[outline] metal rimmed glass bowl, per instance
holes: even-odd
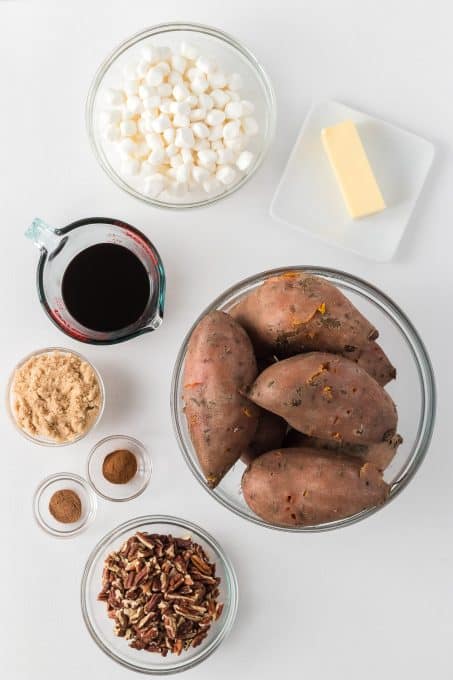
[[[256,516],[246,503],[241,494],[241,478],[246,466],[239,460],[214,490],[207,487],[188,432],[182,401],[184,365],[189,337],[194,327],[205,314],[216,309],[227,311],[249,292],[269,278],[288,271],[310,273],[324,278],[339,288],[352,302],[380,331],[379,341],[398,371],[397,379],[388,384],[386,388],[397,405],[399,416],[398,429],[404,440],[392,462],[385,472],[384,478],[390,485],[390,493],[385,505],[398,495],[412,478],[423,460],[429,445],[434,423],[436,403],[434,377],[429,357],[423,343],[413,325],[399,307],[386,295],[370,284],[347,273],[320,267],[299,266],[277,269],[261,273],[240,282],[215,299],[196,321],[183,341],[174,370],[171,394],[171,408],[175,433],[184,458],[196,478],[213,498],[238,515],[259,525],[291,532],[312,532],[342,527],[361,520],[375,512],[379,508],[370,508],[350,517],[315,526],[293,527],[284,527],[268,523]]]
[[[7,408],[11,421],[18,432],[27,439],[38,445],[53,447],[58,447],[70,445],[81,440],[96,427],[102,417],[105,405],[105,390],[103,381],[101,376],[93,364],[82,355],[75,351],[60,347],[47,347],[33,352],[24,357],[14,368],[10,377],[7,388]],[[100,396],[100,404],[98,413],[87,429],[78,435],[66,441],[55,441],[49,438],[42,436],[33,435],[20,427],[14,415],[14,379],[17,370],[30,359],[45,353],[57,352],[74,355],[89,365],[95,374],[99,386]]]
[[[235,192],[248,181],[260,166],[269,148],[275,132],[276,112],[275,94],[271,83],[262,66],[251,52],[231,36],[209,26],[191,23],[166,23],[147,28],[126,40],[113,51],[100,66],[94,78],[88,94],[86,109],[86,121],[89,138],[96,158],[107,175],[121,188],[133,196],[155,206],[167,208],[190,208],[209,205]],[[132,177],[127,180],[120,173],[120,157],[113,145],[103,139],[100,130],[100,114],[104,107],[102,93],[107,88],[119,86],[123,66],[138,57],[141,48],[145,45],[176,47],[183,41],[187,41],[218,62],[222,69],[229,73],[238,72],[242,77],[244,85],[241,91],[242,96],[255,104],[254,116],[259,124],[259,134],[252,138],[249,148],[255,155],[255,159],[249,170],[224,192],[215,195],[201,194],[192,196],[190,192],[182,198],[168,197],[161,199],[148,196],[142,192],[138,182]]]
[[[150,456],[144,445],[135,438],[124,435],[112,435],[101,440],[91,449],[87,463],[87,477],[94,490],[102,497],[108,500],[120,502],[131,500],[141,495],[148,486],[152,472],[152,465]],[[103,463],[106,456],[117,450],[128,450],[135,456],[137,463],[137,470],[134,476],[126,483],[115,484],[108,481],[103,474]]]
[[[40,483],[34,495],[33,506],[35,517],[40,527],[45,531],[53,536],[65,538],[75,536],[84,530],[95,518],[97,506],[97,501],[95,495],[86,481],[78,475],[70,473],[57,473],[46,478]],[[63,523],[56,520],[49,510],[49,502],[54,493],[62,490],[70,490],[76,493],[81,502],[81,516],[76,522],[68,523]]]
[[[81,604],[84,621],[92,638],[104,653],[117,662],[129,669],[149,674],[166,675],[189,669],[199,664],[215,651],[231,630],[236,616],[238,601],[238,588],[236,576],[232,564],[218,543],[206,532],[195,524],[175,517],[155,515],[135,518],[120,525],[104,537],[96,546],[89,557],[84,570],[81,586]],[[104,560],[113,551],[119,549],[124,542],[138,531],[172,535],[176,537],[185,537],[190,536],[203,547],[211,561],[216,563],[216,575],[221,578],[219,601],[225,603],[221,617],[211,626],[208,636],[198,647],[189,649],[178,656],[170,654],[166,657],[144,651],[135,650],[129,647],[126,639],[114,636],[112,619],[108,619],[105,602],[96,600],[100,590]]]

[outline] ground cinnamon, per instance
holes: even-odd
[[[80,519],[82,512],[81,500],[75,492],[69,489],[62,489],[55,492],[52,496],[49,503],[49,511],[58,522],[65,523],[72,523],[76,522]]]
[[[106,456],[104,460],[102,469],[104,477],[110,482],[114,484],[124,484],[129,482],[135,475],[137,471],[137,461],[135,456],[130,450],[116,450]]]

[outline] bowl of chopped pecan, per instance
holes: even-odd
[[[82,614],[91,637],[108,656],[129,669],[144,673],[159,675],[171,674],[194,667],[214,652],[231,630],[236,615],[238,600],[237,580],[232,564],[218,543],[203,529],[185,520],[167,516],[144,516],[123,523],[104,537],[89,556],[82,578],[81,591]]]

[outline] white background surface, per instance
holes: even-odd
[[[200,524],[217,537],[234,561],[240,583],[240,610],[232,635],[210,659],[186,675],[187,679],[270,679],[296,676],[314,680],[376,680],[385,677],[451,679],[453,541],[452,536],[451,367],[450,360],[452,269],[453,103],[450,80],[453,47],[448,2],[344,0],[265,3],[201,1],[54,3],[0,2],[0,129],[2,246],[0,250],[1,341],[0,376],[3,387],[16,360],[37,347],[59,344],[81,350],[98,366],[106,381],[109,402],[100,428],[79,444],[58,450],[37,447],[20,438],[1,413],[1,587],[0,648],[2,678],[77,679],[83,677],[124,678],[129,673],[99,652],[83,626],[79,606],[79,581],[87,554],[102,535],[122,521],[144,513],[175,513]],[[319,264],[337,267],[366,278],[391,295],[415,323],[430,352],[437,376],[439,401],[436,431],[426,460],[413,483],[394,503],[368,520],[345,530],[315,535],[288,535],[262,529],[239,519],[214,502],[193,479],[180,456],[172,431],[169,406],[170,375],[181,339],[194,318],[211,299],[236,280],[264,269],[289,264]],[[278,133],[270,155],[258,175],[233,198],[205,210],[182,213],[162,212],[143,205],[114,187],[93,160],[84,129],[84,96],[97,65],[118,42],[146,26],[169,19],[207,22],[232,33],[256,53],[275,83],[278,101]],[[303,118],[313,100],[333,98],[382,117],[434,141],[438,157],[395,262],[384,266],[329,247],[270,220],[269,202]],[[38,253],[23,237],[23,230],[37,214],[56,226],[93,214],[119,217],[144,230],[160,249],[168,275],[167,317],[159,332],[117,347],[93,348],[72,343],[49,323],[38,305],[34,280]],[[142,439],[152,450],[155,472],[149,491],[137,500],[121,505],[100,501],[96,523],[78,538],[64,541],[48,537],[33,523],[31,497],[40,478],[63,469],[83,474],[88,450],[98,438],[119,430]]]

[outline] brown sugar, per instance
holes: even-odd
[[[135,456],[131,451],[124,449],[114,451],[106,456],[103,462],[102,472],[105,478],[110,482],[114,484],[126,484],[134,477],[137,471],[137,461]]]
[[[69,489],[62,489],[55,492],[52,496],[49,503],[49,511],[58,522],[65,523],[72,523],[76,522],[80,519],[82,512],[82,507],[80,498],[75,492]]]

